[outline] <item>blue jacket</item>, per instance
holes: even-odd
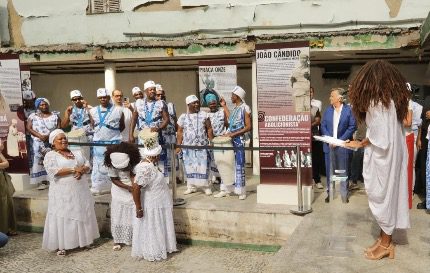
[[[356,125],[356,121],[352,113],[350,105],[343,104],[343,106],[340,117],[336,135],[338,139],[345,140],[352,139],[353,134],[356,130],[357,126]],[[321,124],[321,135],[334,136],[333,131],[333,125],[334,107],[330,106],[325,110]],[[328,153],[329,149],[328,144],[324,143],[323,147],[324,153]]]

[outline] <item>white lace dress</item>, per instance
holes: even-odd
[[[111,233],[115,244],[116,243],[120,243],[128,245],[131,245],[132,241],[132,222],[135,215],[135,207],[132,194],[125,189],[119,187],[112,183],[111,196],[112,196],[111,207]],[[126,172],[117,170],[109,167],[108,173],[110,177],[117,177],[123,183],[127,185],[131,186],[130,172]]]
[[[83,157],[80,151],[74,151],[75,159],[68,159],[53,150],[45,154],[44,165],[48,175],[50,183],[48,198],[48,209],[44,229],[42,247],[43,249],[52,250],[62,249],[66,250],[78,247],[83,247],[91,244],[93,240],[99,237],[99,232],[94,207],[95,202],[88,186],[89,175],[84,174],[80,180],[75,179],[72,175],[57,177],[55,175],[61,168],[71,168],[85,164],[89,167],[89,162]]]
[[[143,258],[149,261],[161,260],[167,258],[167,253],[171,253],[177,251],[176,244],[176,239],[173,218],[173,213],[172,198],[169,187],[165,182],[163,175],[152,163],[142,162],[135,167],[136,174],[135,183],[142,186],[141,193],[141,200],[145,215],[141,218],[134,217],[133,224],[133,232],[132,257],[136,257]]]

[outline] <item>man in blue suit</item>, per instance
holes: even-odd
[[[327,108],[324,113],[321,125],[321,131],[322,135],[331,136],[341,140],[347,140],[351,139],[356,129],[356,122],[349,105],[344,104],[344,98],[343,98],[345,91],[341,88],[333,88],[330,93],[330,98],[329,98],[331,106]],[[335,170],[345,170],[345,175],[349,175],[349,168],[352,151],[341,147],[330,146],[324,142],[323,148],[325,159],[327,182],[327,196],[324,202],[329,203],[329,196],[331,175],[333,175]],[[348,203],[348,180],[340,184],[340,190],[343,203]]]

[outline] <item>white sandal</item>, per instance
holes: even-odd
[[[119,244],[115,244],[117,245],[114,245],[112,249],[115,251],[120,251],[122,248],[123,247]]]
[[[58,250],[56,254],[58,256],[66,256],[66,251],[64,250]]]

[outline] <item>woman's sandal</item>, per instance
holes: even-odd
[[[364,248],[364,253],[368,252],[372,252],[373,251],[380,245],[381,239],[382,238],[378,238],[373,245],[365,249]]]
[[[56,256],[64,256],[62,257],[66,256],[66,251],[64,250],[58,250],[56,254],[58,255]]]
[[[389,259],[394,259],[394,246],[391,242],[390,245],[387,247],[386,247],[381,244],[378,245],[378,247],[380,247],[385,250],[381,252],[377,255],[374,254],[374,252],[377,248],[373,251],[370,251],[365,253],[365,257],[370,260],[379,260],[383,258],[388,256]]]
[[[119,244],[115,244],[117,245],[114,245],[112,249],[115,251],[120,251],[122,248],[123,247]]]

